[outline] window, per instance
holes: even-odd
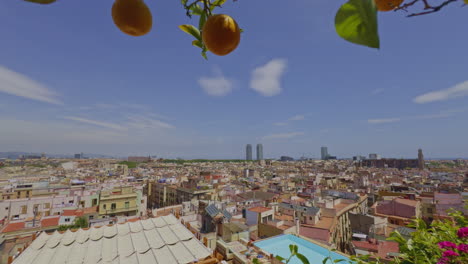
[[[27,205],[23,205],[22,207],[21,205],[21,214],[26,214],[27,212]]]
[[[111,210],[115,210],[116,209],[116,205],[117,204],[113,203],[111,205]]]
[[[95,218],[93,217],[95,216],[91,215],[89,216],[89,220],[91,220]]]
[[[310,215],[309,220],[312,220],[312,216],[311,217]]]
[[[104,204],[103,207],[103,209],[106,209],[106,204]]]
[[[70,222],[70,218],[65,218],[65,222]]]
[[[74,203],[74,200],[69,200],[69,203]]]
[[[9,208],[10,207],[5,207],[5,210],[8,210]]]
[[[433,214],[433,212],[432,208],[427,208],[427,212],[431,214],[432,212]]]
[[[97,199],[95,198],[96,199],[92,199],[92,206],[96,206],[97,204]]]
[[[125,204],[125,208],[127,208],[128,210],[129,206],[129,201],[126,201]]]
[[[44,208],[46,209],[50,209],[50,203],[44,203]]]

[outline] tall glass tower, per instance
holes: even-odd
[[[257,160],[263,160],[263,145],[261,144],[257,144],[256,148]]]
[[[321,158],[322,160],[326,160],[327,159],[329,155],[328,152],[328,148],[326,147],[321,147]]]
[[[246,149],[246,160],[252,160],[252,146],[251,144],[247,144]]]

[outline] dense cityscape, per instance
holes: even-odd
[[[0,264],[468,264],[468,61],[467,44],[468,0],[346,0],[342,1],[154,0],[0,0]]]
[[[468,214],[465,205],[468,198],[468,160],[425,160],[422,149],[415,151],[415,159],[383,158],[378,154],[341,159],[329,154],[327,146],[320,149],[321,159],[295,159],[285,156],[276,160],[263,158],[263,144],[256,145],[256,155],[254,160],[252,144],[245,146],[245,160],[172,160],[133,155],[125,160],[86,157],[80,153],[71,158],[48,158],[46,154],[4,158],[0,160],[1,195],[0,200],[1,263],[59,263],[64,256],[72,263],[169,263],[279,263],[275,256],[287,257],[290,243],[299,244],[302,251],[308,253],[309,258],[328,256],[322,250],[336,250],[333,254],[342,258],[352,255],[367,255],[389,261],[400,254],[398,243],[386,240],[395,230],[407,238],[416,230],[407,226],[415,219],[421,219],[428,224],[435,220],[449,218],[449,208]]]

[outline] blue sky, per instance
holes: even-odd
[[[146,36],[135,38],[123,34],[113,24],[110,13],[112,0],[59,0],[54,5],[42,6],[18,1],[0,1],[0,151],[28,151],[65,154],[78,152],[123,155],[156,155],[166,157],[201,158],[243,158],[245,144],[264,143],[264,157],[276,158],[281,155],[319,157],[322,144],[328,146],[330,153],[339,157],[349,157],[358,154],[378,153],[385,157],[416,157],[418,148],[422,147],[427,157],[468,157],[468,59],[467,8],[455,3],[436,14],[407,19],[404,12],[379,13],[381,49],[375,50],[348,43],[338,37],[334,30],[334,14],[343,1],[309,0],[241,0],[226,5],[222,10],[236,19],[244,30],[238,50],[222,58],[208,53],[209,61],[202,60],[198,48],[191,46],[191,37],[180,31],[178,25],[198,21],[187,18],[179,1],[146,1],[153,12],[153,30]]]

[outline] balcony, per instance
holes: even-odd
[[[109,209],[99,209],[99,214],[113,214],[129,212],[136,211],[138,210],[138,207],[136,206],[134,207],[129,207]]]

